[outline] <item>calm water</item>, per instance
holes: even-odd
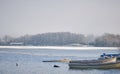
[[[120,74],[120,69],[115,69],[101,70],[97,69],[85,70],[79,70],[69,69],[68,63],[49,62],[43,62],[41,61],[48,60],[53,60],[66,59],[64,58],[71,59],[75,59],[73,60],[78,59],[96,59],[98,58],[100,54],[105,53],[118,53],[118,51],[116,50],[66,50],[62,49],[64,50],[47,49],[16,49],[0,48],[0,74]],[[61,67],[57,68],[54,68],[53,65],[58,65]],[[16,66],[16,63],[18,63],[18,66]]]

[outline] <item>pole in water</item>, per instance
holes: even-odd
[[[18,66],[18,63],[16,63],[16,66]]]

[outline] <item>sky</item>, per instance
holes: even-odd
[[[50,32],[69,32],[83,34],[87,35],[89,34],[93,34],[98,35],[106,33],[120,34],[120,0],[0,0],[0,36],[10,35],[11,36],[21,36],[27,34],[33,35],[36,34]]]

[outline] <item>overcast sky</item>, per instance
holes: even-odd
[[[69,32],[85,34],[95,34],[99,35],[100,34],[107,33],[120,34],[120,0],[0,0],[0,36],[8,35],[15,36],[20,36],[26,34],[34,34],[50,32]]]

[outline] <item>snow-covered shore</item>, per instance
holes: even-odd
[[[79,50],[89,50],[87,49],[93,50],[104,49],[108,50],[112,49],[110,50],[117,49],[119,48],[117,47],[79,47],[65,46],[0,46],[0,48],[7,48],[20,49],[59,49],[72,50],[76,50],[74,49]]]

